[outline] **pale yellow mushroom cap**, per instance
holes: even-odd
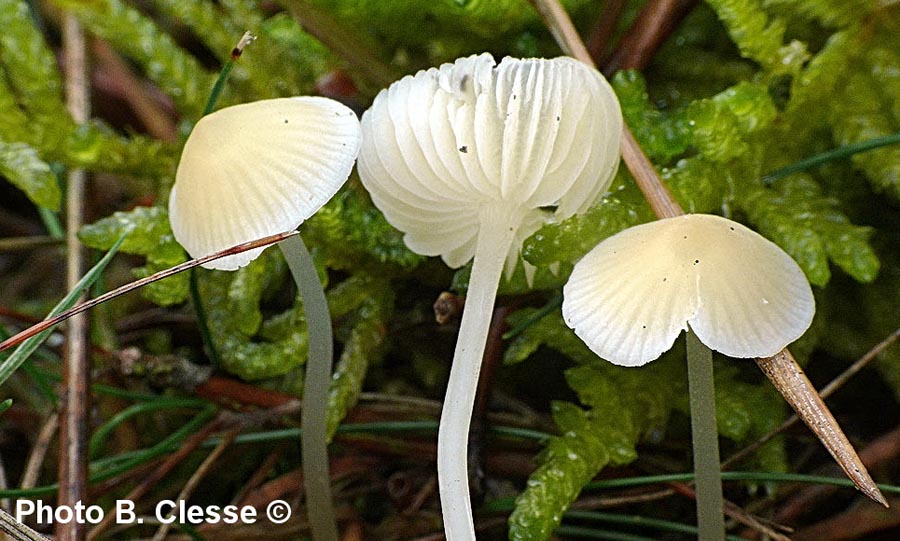
[[[338,102],[320,97],[295,97],[259,101],[225,108],[203,117],[195,126],[184,147],[169,202],[169,217],[176,240],[194,257],[202,257],[238,244],[295,229],[329,200],[347,179],[359,150],[361,136],[358,119],[353,111]],[[204,267],[225,270],[234,270],[246,265],[260,254],[263,247],[207,263]]]
[[[703,343],[712,349],[732,357],[743,358],[768,357],[776,354],[806,331],[814,315],[814,299],[808,281],[797,263],[776,245],[743,225],[716,215],[690,214],[631,227],[603,241],[576,264],[564,291],[563,316],[567,324],[598,356],[618,365],[639,366],[657,358],[671,347],[676,338],[689,325]]]
[[[483,213],[513,210],[520,219],[517,239],[536,230],[545,214],[538,208],[556,205],[556,215],[562,219],[587,208],[607,189],[618,165],[623,123],[618,102],[607,81],[595,70],[571,58],[529,59],[504,58],[498,66],[490,53],[463,58],[401,79],[382,91],[362,118],[363,142],[359,160],[360,177],[375,203],[392,225],[405,233],[405,241],[412,250],[425,255],[440,255],[450,267],[459,267],[472,259]]]

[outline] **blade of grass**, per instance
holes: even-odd
[[[76,285],[51,311],[49,316],[50,320],[72,307],[75,303],[97,279],[118,251],[128,233],[126,231],[116,242],[98,263],[88,271],[85,275]],[[12,374],[43,342],[50,335],[53,325],[49,325],[25,341],[7,358],[0,363],[0,385],[6,381]],[[4,342],[12,341],[14,337]]]
[[[874,138],[861,142],[840,147],[794,163],[765,175],[762,179],[763,183],[768,185],[781,178],[816,167],[828,162],[843,159],[859,153],[876,149],[881,147],[900,143],[900,132],[888,135]]]
[[[165,397],[151,402],[141,402],[133,405],[119,412],[108,421],[95,430],[90,440],[89,449],[90,456],[94,457],[101,450],[101,446],[111,432],[122,423],[135,416],[150,412],[168,409],[178,409],[188,407],[201,407],[208,404],[203,400],[191,398],[169,398]]]

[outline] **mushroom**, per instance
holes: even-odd
[[[169,200],[169,216],[174,236],[192,257],[201,257],[241,243],[292,230],[322,207],[347,180],[358,152],[361,138],[358,119],[353,111],[335,101],[319,97],[294,97],[259,101],[221,109],[200,119],[186,141]],[[331,322],[323,289],[307,248],[298,234],[279,243],[304,302],[309,341],[301,423],[303,428],[302,449],[305,484],[313,536],[318,541],[338,540],[328,473],[326,418],[333,349]],[[263,247],[207,263],[205,268],[236,271],[258,257]]]
[[[419,254],[439,256],[452,268],[474,261],[440,423],[438,441],[438,478],[447,539],[474,539],[466,460],[468,430],[487,332],[501,274],[512,272],[519,261],[520,242],[550,216],[565,218],[588,208],[609,185],[618,165],[623,123],[618,102],[607,81],[596,71],[570,58],[540,59],[504,58],[498,66],[490,54],[480,54],[406,77],[381,91],[362,118],[363,143],[358,166],[362,182],[389,223],[405,233],[406,246]]]
[[[721,481],[715,411],[711,349],[737,358],[767,358],[783,354],[787,345],[801,336],[813,321],[814,297],[802,270],[786,253],[773,243],[739,223],[714,215],[688,214],[631,227],[603,241],[576,264],[565,288],[562,312],[567,325],[600,357],[620,366],[640,366],[655,359],[670,348],[679,334],[687,330],[688,370],[700,539],[722,539],[723,531]],[[839,461],[853,480],[862,479],[860,486],[875,486],[856,455]],[[828,450],[852,448],[823,405],[832,442]],[[809,396],[808,390],[799,390],[798,396]]]
[[[814,301],[811,289],[801,268],[776,245],[743,225],[719,216],[700,214],[688,214],[631,227],[604,240],[576,264],[564,290],[563,313],[566,322],[597,355],[617,365],[640,366],[657,358],[671,347],[679,334],[688,327],[709,347],[731,357],[751,358],[772,356],[801,336],[810,325],[814,312]]]

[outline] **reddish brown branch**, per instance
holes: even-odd
[[[613,33],[618,22],[626,5],[626,0],[607,0],[604,4],[601,13],[589,34],[586,46],[595,64],[600,65],[600,60],[609,44]]]
[[[502,362],[503,348],[503,342],[502,335],[507,329],[505,320],[512,308],[505,306],[500,306],[494,310],[483,355],[481,371],[476,392],[469,434],[468,461],[470,491],[476,501],[480,501],[483,496],[485,430],[487,412],[497,366]]]
[[[602,71],[605,75],[610,76],[622,69],[633,69],[642,70],[647,66],[662,44],[696,4],[696,0],[649,0],[640,13],[632,26],[625,35],[611,55],[603,64]]]
[[[793,522],[814,508],[819,502],[835,493],[840,488],[830,485],[815,485],[804,489],[789,500],[781,507],[776,515],[776,521],[788,523]],[[862,449],[859,455],[862,462],[868,467],[873,469],[897,461],[900,456],[900,425],[889,432],[881,436]]]
[[[900,511],[897,510],[900,505],[900,499],[895,498],[890,500],[891,509],[867,505],[857,507],[801,530],[793,537],[793,541],[841,541],[855,539],[861,539],[868,534],[872,534],[892,528],[900,527]]]

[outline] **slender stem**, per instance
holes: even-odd
[[[468,434],[480,370],[499,280],[520,219],[517,215],[509,213],[492,213],[488,211],[483,213],[464,310],[439,425],[437,459],[439,488],[446,538],[455,541],[476,539],[470,501],[467,465]]]
[[[695,478],[696,483],[698,527],[700,541],[715,541],[724,539],[724,523],[721,472],[719,464],[719,453],[713,377],[712,351],[698,339],[690,329],[686,332],[688,373]]]
[[[327,442],[327,406],[332,375],[333,341],[330,315],[324,291],[311,256],[301,237],[297,235],[284,240],[279,244],[302,297],[308,332],[308,352],[301,418],[302,437],[301,444],[304,486],[306,494],[308,517],[313,539],[317,541],[338,541],[338,533],[331,491]]]

